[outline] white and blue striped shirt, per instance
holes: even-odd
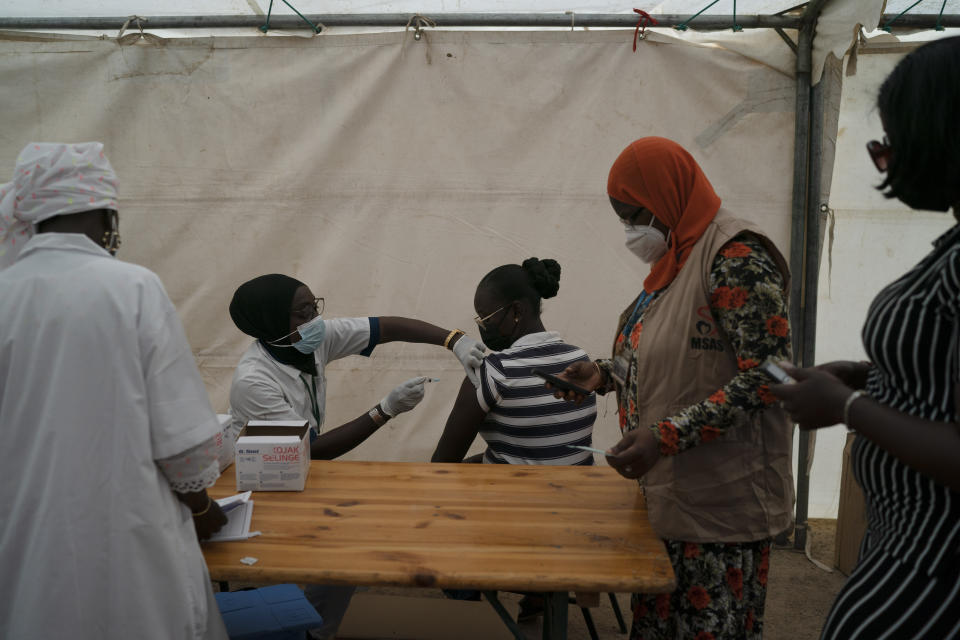
[[[574,362],[590,360],[581,348],[565,343],[556,332],[541,332],[522,336],[509,349],[487,355],[480,370],[480,386],[477,392],[478,404],[488,412],[479,432],[488,445],[484,458],[485,463],[564,465],[593,465],[593,453],[572,449],[565,445],[591,445],[593,427],[596,417],[596,397],[593,393],[579,405],[554,398],[553,393],[544,386],[544,381],[530,372],[535,368],[556,375],[561,373]]]

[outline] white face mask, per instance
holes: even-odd
[[[653,227],[652,222],[648,225],[637,226],[633,225],[625,225],[626,245],[629,250],[645,263],[652,264],[661,258],[668,250],[667,237],[661,231]]]

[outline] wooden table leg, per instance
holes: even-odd
[[[568,592],[549,592],[544,594],[544,599],[543,640],[566,640],[569,602]]]

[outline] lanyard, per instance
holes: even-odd
[[[642,314],[652,299],[654,295],[645,291],[642,291],[632,312],[622,330],[622,335],[626,338],[628,338],[634,327],[639,320]]]
[[[311,391],[311,387],[304,378],[303,374],[300,374],[300,378],[306,388],[308,395],[310,396],[312,412],[315,419],[316,427],[316,431],[319,432],[320,426],[320,413],[316,397],[317,393],[316,380],[316,376],[311,376],[312,388],[312,394]]]

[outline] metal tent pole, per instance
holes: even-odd
[[[798,40],[796,82],[794,168],[790,247],[790,268],[791,274],[790,297],[790,321],[794,359],[802,365],[802,357],[804,340],[803,321],[803,299],[806,209],[809,151],[811,69],[813,26],[807,23],[801,29]],[[809,446],[805,434],[801,432],[799,437],[797,477],[796,512],[794,534],[795,546],[802,540],[805,545],[809,479],[806,474],[806,462],[809,456]]]
[[[896,19],[894,23],[889,26],[894,30],[905,29],[932,29],[937,27],[937,14],[912,14],[908,13],[903,15]],[[960,14],[944,14],[941,19],[939,24],[943,27],[960,27]],[[897,14],[889,13],[884,13],[880,19],[879,24],[883,25],[896,18]]]
[[[816,299],[819,264],[819,207],[822,148],[823,103],[822,92],[811,91],[812,49],[818,17],[828,0],[812,0],[802,15],[798,42],[796,84],[795,156],[790,256],[791,276],[791,302],[790,317],[793,334],[794,356],[801,366],[813,366],[815,357]],[[799,437],[797,483],[796,519],[794,533],[794,548],[804,549],[806,544],[809,494],[809,474],[807,468],[810,457],[810,439],[806,433],[801,432]]]
[[[559,13],[432,13],[426,16],[437,23],[437,27],[555,27],[559,28],[582,27],[611,27],[634,28],[637,23],[637,14],[568,14]],[[74,30],[95,29],[100,30],[119,29],[129,16],[101,17],[0,17],[0,29],[69,29]],[[141,24],[152,29],[212,28],[258,28],[265,23],[265,16],[249,15],[224,16],[199,15],[195,16],[141,16]],[[314,14],[305,16],[312,22],[329,26],[352,27],[406,27],[412,14],[408,13],[355,13],[351,14]],[[770,28],[797,29],[801,18],[794,16],[758,15],[737,17],[737,24],[744,29]],[[733,15],[710,15],[698,17],[691,26],[702,31],[730,29],[733,25]],[[270,19],[270,29],[302,29],[305,25],[297,15],[274,15]],[[660,27],[676,26],[690,19],[689,15],[664,14],[655,16]]]
[[[572,25],[579,27],[612,27],[631,28],[636,25],[637,16],[633,14],[495,13],[450,13],[444,12],[427,15],[441,27],[495,27],[568,28]],[[37,29],[102,30],[118,29],[130,16],[101,16],[97,17],[0,17],[0,29],[24,30]],[[153,29],[226,28],[260,28],[266,17],[255,15],[195,15],[191,16],[146,16],[141,18],[142,24]],[[305,16],[312,22],[341,27],[406,27],[412,13],[354,13],[350,14],[313,14]],[[744,29],[799,29],[804,18],[790,15],[738,15],[736,23]],[[701,15],[690,24],[699,31],[731,30],[734,23],[733,15]],[[937,14],[906,14],[896,20],[892,26],[896,29],[936,28]],[[302,29],[305,25],[297,15],[272,15],[270,21],[270,29]],[[669,27],[681,25],[691,18],[685,14],[657,14],[658,26]],[[939,19],[943,27],[960,27],[960,14],[948,14]],[[896,14],[883,14],[880,24],[888,22]],[[823,6],[823,2],[811,2],[804,16],[810,16],[810,6]]]

